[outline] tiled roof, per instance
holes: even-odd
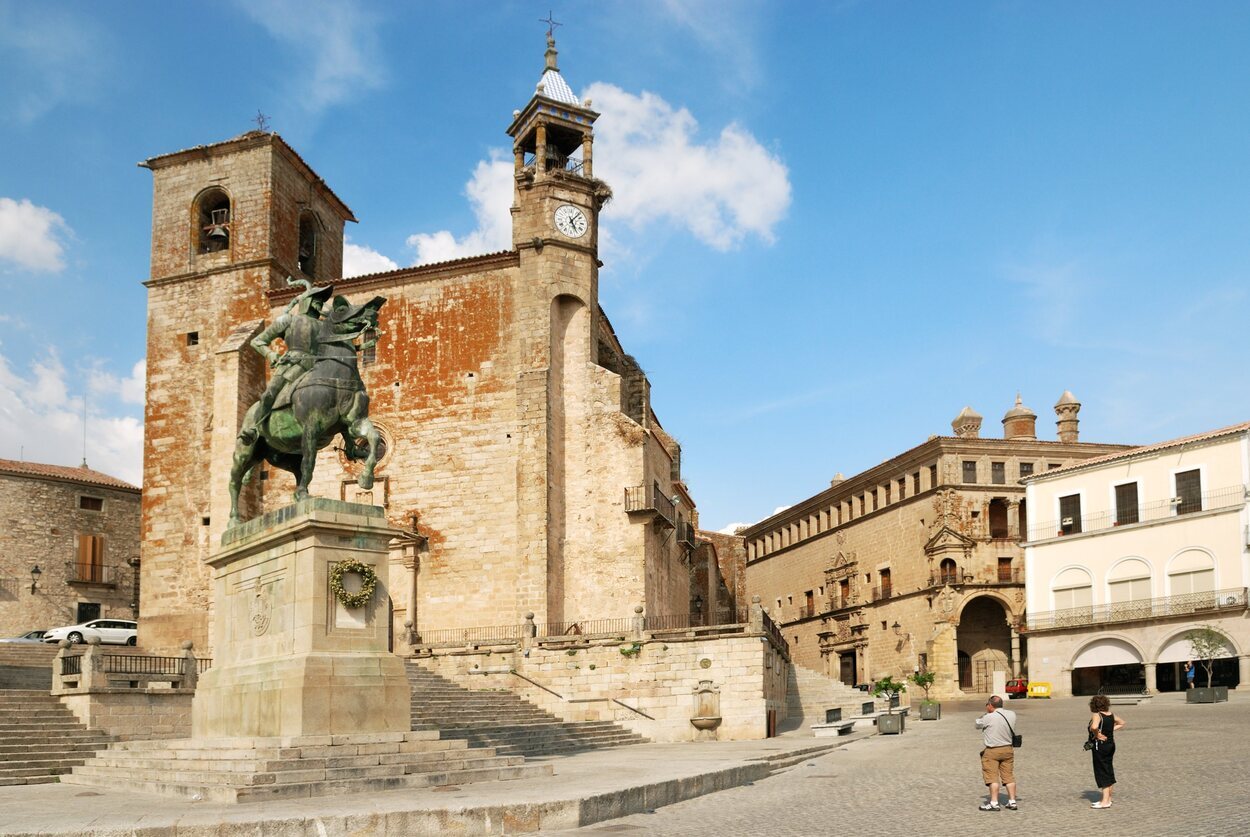
[[[1244,422],[1223,428],[1112,453],[1078,462],[1064,467],[1035,474],[1020,481],[1032,482],[1085,469],[1107,463],[1135,458],[1153,453],[1194,443],[1206,441],[1243,432],[1250,431],[1250,422]]]
[[[31,462],[0,459],[0,473],[23,476],[54,479],[138,492],[138,487],[106,474],[84,467],[70,467]]]
[[[544,72],[539,84],[542,88],[541,95],[549,99],[565,104],[581,107],[581,102],[571,89],[558,70],[549,69]]]

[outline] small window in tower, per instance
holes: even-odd
[[[317,251],[317,221],[311,213],[305,213],[300,217],[299,228],[299,240],[298,267],[307,277],[315,277],[316,273]]]
[[[360,355],[361,365],[366,366],[371,365],[376,362],[376,346],[378,334],[376,329],[366,329],[362,337],[363,341]]]
[[[186,345],[189,347],[198,345],[199,339],[198,331],[194,331],[186,333],[185,338]]]
[[[196,221],[197,225],[197,253],[204,254],[229,250],[231,229],[231,209],[229,196],[222,189],[214,187],[204,192],[197,201]]]

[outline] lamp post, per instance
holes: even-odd
[[[40,568],[37,564],[32,566],[30,573],[32,581],[31,586],[31,594],[35,594],[39,579],[42,573]]]

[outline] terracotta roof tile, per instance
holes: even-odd
[[[141,490],[138,487],[109,475],[85,467],[70,467],[31,462],[0,459],[0,473],[5,474],[55,479],[137,492]]]
[[[1223,428],[1173,439],[1153,444],[1128,449],[1081,461],[1064,467],[1035,474],[1020,481],[1022,482],[1037,481],[1046,478],[1069,473],[1110,462],[1129,459],[1197,442],[1205,441],[1250,430],[1250,422],[1244,422]]]

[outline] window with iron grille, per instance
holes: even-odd
[[[1005,462],[991,462],[991,480],[992,484],[1005,484]]]
[[[919,494],[921,491],[920,472],[915,472],[912,476],[912,490],[913,496]]]
[[[1117,526],[1139,522],[1138,486],[1136,482],[1115,486],[1115,522]]]
[[[997,571],[998,577],[998,581],[1003,582],[1010,582],[1012,579],[1012,557],[999,557]]]
[[[79,505],[80,509],[94,511],[101,511],[103,506],[103,498],[86,496],[80,496],[79,501]]]
[[[975,484],[977,481],[977,463],[974,461],[963,461],[962,465],[963,473],[963,482],[966,484]]]
[[[1177,506],[1177,514],[1184,514],[1202,511],[1202,505],[1200,471],[1195,469],[1189,471],[1177,473],[1175,477],[1176,495],[1181,501]]]
[[[1034,472],[1034,463],[1030,462],[1021,462],[1019,465],[1019,476],[1022,478],[1032,475]]]

